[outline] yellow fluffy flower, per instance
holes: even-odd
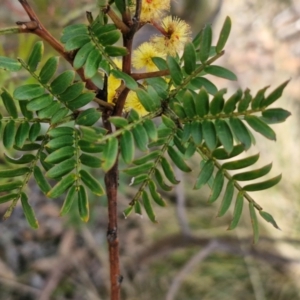
[[[158,19],[162,14],[165,10],[170,10],[170,0],[142,0],[141,20],[143,22],[148,22],[152,20],[153,19]]]
[[[124,109],[126,110],[124,111],[130,111],[131,109],[135,109],[139,114],[140,116],[144,116],[148,114],[150,112],[147,112],[145,108],[143,106],[138,98],[136,93],[132,91],[130,91],[127,97]]]
[[[191,33],[190,26],[186,22],[182,20],[177,17],[168,16],[163,19],[161,24],[161,28],[165,35],[159,36],[154,36],[151,41],[156,49],[160,52],[168,54],[174,56],[179,52],[183,50],[184,44],[188,42],[191,38]]]
[[[155,47],[151,43],[147,42],[146,42],[142,44],[133,52],[132,61],[133,66],[137,69],[141,69],[144,68],[148,71],[157,71],[158,69],[151,59],[154,57],[163,57],[163,55],[157,51]]]
[[[111,74],[110,74],[108,78],[108,100],[107,98],[108,103],[113,103],[115,98],[116,90],[120,85],[122,80],[118,79]],[[120,59],[114,59],[114,61],[117,66],[117,67],[121,68],[122,62]]]

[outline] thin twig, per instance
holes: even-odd
[[[107,14],[112,20],[114,24],[115,24],[118,29],[120,29],[123,34],[126,34],[130,32],[130,29],[118,16],[110,7],[111,6],[107,6],[107,7],[103,9],[103,12]]]
[[[131,75],[133,79],[138,80],[150,78],[165,76],[170,75],[170,74],[169,70],[164,70],[160,71],[151,72],[143,73],[132,73]]]

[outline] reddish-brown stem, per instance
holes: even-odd
[[[160,71],[153,72],[141,73],[132,73],[131,75],[133,79],[138,80],[150,78],[165,76],[170,75],[170,74],[169,70],[164,70]]]
[[[53,37],[47,29],[43,25],[40,21],[38,17],[27,1],[28,0],[19,0],[19,1],[23,8],[26,12],[31,21],[29,22],[17,22],[17,24],[21,26],[20,31],[22,33],[32,33],[37,35],[45,41],[49,43],[52,47],[73,66],[73,62],[74,58],[72,52],[66,52],[63,47],[61,43]],[[78,70],[77,69],[77,73],[86,84],[87,89],[98,91],[98,87],[90,80],[85,78],[83,68],[82,68]]]
[[[110,17],[118,29],[120,29],[123,34],[127,34],[130,30],[130,29],[118,16],[110,7],[111,6],[107,6],[103,11]]]

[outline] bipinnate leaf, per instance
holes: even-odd
[[[270,128],[267,124],[257,117],[252,115],[247,115],[246,114],[245,119],[252,129],[253,129],[267,138],[271,140],[277,141],[276,140],[276,135],[272,128]]]
[[[88,196],[84,186],[80,185],[79,187],[78,194],[78,207],[80,218],[85,222],[87,222],[89,219],[89,207]]]
[[[219,53],[222,51],[227,41],[230,34],[231,28],[231,21],[230,17],[227,16],[224,23],[222,28],[220,32],[219,38],[216,45],[216,52]]]
[[[41,83],[44,84],[46,84],[51,80],[55,73],[57,69],[59,61],[59,57],[50,57],[46,62],[42,68],[39,74],[39,78]]]
[[[269,106],[281,97],[284,89],[286,87],[290,80],[287,80],[279,86],[266,97],[261,103],[260,107],[267,107]]]
[[[209,160],[205,162],[197,178],[194,188],[195,190],[199,189],[208,182],[212,175],[214,170],[214,164],[212,160]]]
[[[28,85],[23,85],[16,88],[13,94],[13,97],[17,100],[21,101],[24,100],[28,100],[39,97],[40,96],[44,94],[44,88],[38,84],[26,84]]]
[[[238,224],[242,214],[244,201],[244,196],[242,192],[239,192],[236,199],[235,206],[233,214],[233,218],[228,228],[228,230],[232,230],[235,229]]]
[[[203,63],[208,59],[210,52],[212,40],[212,30],[210,25],[208,23],[203,30],[202,34],[202,38],[201,40],[199,57],[202,63]]]
[[[167,57],[167,62],[168,68],[170,72],[171,77],[175,85],[180,85],[183,79],[183,75],[180,67],[178,63],[174,57],[170,56]]]
[[[101,113],[101,112],[94,108],[89,108],[80,113],[78,117],[76,119],[76,124],[81,125],[87,126],[91,126],[95,124],[100,118],[102,114]]]
[[[249,202],[249,210],[252,227],[253,233],[253,244],[256,244],[258,242],[259,238],[259,226],[258,222],[255,208],[253,202]]]
[[[259,212],[262,218],[266,221],[272,224],[276,229],[280,230],[280,229],[273,217],[273,216],[266,212],[262,210],[259,211]]]
[[[148,194],[146,191],[143,191],[142,194],[142,198],[144,207],[147,214],[149,218],[153,223],[157,223],[156,217],[153,210]]]
[[[50,191],[51,187],[50,185],[44,176],[44,175],[40,167],[36,166],[35,166],[33,170],[33,174],[36,182],[40,188],[43,193],[46,194]]]
[[[224,183],[224,175],[222,170],[219,170],[216,175],[214,179],[213,185],[212,187],[212,191],[208,200],[208,203],[212,203],[217,200],[219,196],[221,193]],[[210,170],[207,171],[211,172]],[[204,174],[203,175],[204,177]]]
[[[236,75],[231,71],[223,67],[215,65],[209,65],[204,68],[204,71],[209,74],[219,77],[227,79],[232,81],[236,81],[237,79]]]
[[[4,105],[9,115],[10,116],[15,119],[16,118],[18,117],[18,113],[17,108],[15,104],[15,102],[13,98],[8,91],[4,88],[2,88],[2,90],[1,97]]]
[[[16,72],[14,71],[19,71],[22,67],[21,63],[18,60],[2,56],[0,56],[0,69],[3,69],[9,71]]]
[[[186,163],[183,158],[173,147],[169,146],[167,151],[174,164],[181,170],[185,172],[191,172],[192,170]]]
[[[125,130],[122,134],[120,138],[120,147],[121,155],[125,163],[127,164],[131,163],[134,158],[135,149],[134,140],[133,136],[131,132],[127,130]]]
[[[21,202],[23,210],[24,213],[27,221],[32,228],[36,229],[39,227],[38,222],[36,218],[33,210],[28,201],[28,198],[26,194],[22,192],[21,195]]]
[[[71,174],[73,173],[66,175],[64,178],[57,183],[56,184],[51,190],[47,192],[47,196],[50,198],[57,198],[63,194],[66,191],[73,185],[77,178],[76,174]]]
[[[37,68],[42,59],[43,54],[44,50],[44,45],[42,41],[37,41],[39,42],[36,42],[31,52],[27,63],[30,71],[32,72],[36,71]]]
[[[220,217],[224,215],[227,211],[229,208],[231,204],[234,192],[234,181],[230,180],[227,184],[226,188],[221,205],[218,213],[218,217]]]
[[[95,178],[88,172],[84,170],[80,170],[79,174],[82,181],[91,191],[93,193],[98,196],[101,196],[105,194],[103,187],[101,185],[96,178]]]
[[[60,212],[60,216],[62,216],[68,213],[74,201],[78,200],[74,198],[78,197],[77,196],[76,187],[74,184],[68,191],[67,195],[65,199],[62,207]]]
[[[281,180],[282,176],[281,174],[271,179],[261,182],[247,185],[243,187],[243,190],[250,192],[258,191],[270,188],[277,184]]]
[[[108,171],[112,168],[116,161],[118,153],[118,139],[114,137],[111,137],[107,142],[105,145],[103,152],[103,161],[101,166],[104,171],[106,172]]]
[[[184,64],[184,68],[185,72],[189,75],[196,69],[196,52],[193,43],[189,42],[185,44],[183,56]]]

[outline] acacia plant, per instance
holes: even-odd
[[[122,279],[119,266],[117,199],[119,161],[128,166],[121,170],[132,178],[131,183],[137,187],[135,195],[124,212],[126,218],[133,211],[138,214],[146,213],[152,222],[157,222],[152,205],[166,206],[158,190],[170,191],[178,182],[173,170],[173,164],[184,172],[197,171],[194,187],[195,191],[207,184],[212,188],[208,203],[216,201],[224,190],[218,212],[219,217],[223,216],[235,201],[233,217],[228,229],[234,229],[240,220],[244,203],[247,202],[254,234],[254,242],[257,242],[259,233],[257,214],[278,229],[272,216],[264,210],[248,193],[270,188],[280,181],[281,175],[251,182],[266,175],[271,171],[272,165],[245,171],[241,169],[255,165],[259,158],[259,154],[238,158],[255,143],[254,131],[271,140],[275,140],[276,136],[269,124],[282,122],[291,114],[282,108],[269,108],[281,95],[288,82],[284,83],[265,96],[267,87],[261,89],[253,97],[249,89],[244,91],[238,90],[225,100],[226,89],[219,89],[205,76],[208,74],[236,81],[236,76],[230,70],[214,64],[224,53],[223,49],[230,33],[231,21],[227,16],[218,38],[216,45],[212,47],[212,29],[208,24],[193,39],[188,25],[178,18],[166,15],[170,9],[170,0],[97,0],[97,13],[86,12],[87,24],[73,24],[63,28],[60,41],[54,38],[41,22],[27,0],[18,0],[30,18],[26,21],[18,21],[16,27],[0,29],[0,34],[36,34],[41,40],[34,45],[28,58],[18,58],[0,57],[0,68],[12,72],[25,71],[36,83],[20,85],[14,91],[1,86],[1,97],[5,110],[0,113],[1,136],[6,164],[0,167],[0,203],[10,203],[3,219],[9,218],[20,199],[26,217],[30,226],[37,229],[38,223],[28,197],[27,183],[32,177],[46,197],[55,199],[65,194],[61,215],[67,214],[72,205],[78,205],[79,217],[86,223],[89,218],[88,192],[100,196],[106,193],[109,219],[107,231],[111,280],[111,299],[119,299],[120,286]],[[136,32],[149,22],[158,32],[134,51],[132,44]],[[44,42],[48,43],[59,54],[50,58],[42,65]],[[101,186],[99,179],[92,175],[89,168],[99,168],[104,172],[105,189]],[[70,62],[70,69],[58,74],[59,57]],[[187,161],[194,156],[198,156],[202,162],[197,166],[193,166]],[[241,170],[231,175],[232,170]]]

